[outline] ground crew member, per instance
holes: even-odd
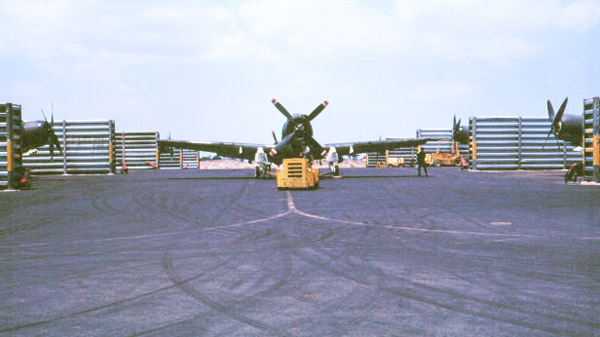
[[[21,189],[27,190],[31,189],[31,184],[29,179],[30,177],[30,168],[25,168],[23,171],[23,173],[20,180],[19,179],[18,188]]]
[[[579,162],[577,163],[573,163],[566,173],[564,179],[567,184],[569,181],[576,182],[579,176],[583,176],[584,172],[583,167],[583,163]]]
[[[424,151],[420,146],[419,149],[417,153],[418,175],[419,176],[421,176],[421,168],[423,168],[426,177],[428,177],[427,166],[426,162],[425,161],[425,153]]]

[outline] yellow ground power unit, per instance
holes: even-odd
[[[289,159],[284,159],[280,169],[278,169],[276,175],[277,187],[279,190],[294,189],[303,189],[316,190],[319,186],[319,168],[313,168],[311,164],[307,159],[301,158],[291,158]]]

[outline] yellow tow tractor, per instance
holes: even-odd
[[[458,142],[454,142],[452,152],[450,153],[444,153],[440,151],[440,146],[441,140],[438,144],[437,149],[435,153],[427,154],[425,160],[428,165],[437,167],[444,166],[461,166],[461,162],[460,155],[458,148]]]
[[[316,190],[319,186],[319,168],[313,168],[308,159],[302,158],[290,158],[288,159],[284,159],[281,167],[277,171],[276,175],[277,187],[279,190],[292,189],[301,189]]]

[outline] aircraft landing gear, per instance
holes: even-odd
[[[255,177],[256,179],[263,178],[268,178],[271,171],[271,166],[270,164],[268,165],[259,165],[255,166]]]
[[[330,170],[334,178],[338,178],[341,177],[340,174],[340,170],[338,165],[332,165],[334,164],[330,165]]]
[[[255,168],[255,178],[257,179],[261,177],[262,173],[261,167],[257,166]]]

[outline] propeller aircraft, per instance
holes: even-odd
[[[549,120],[552,124],[547,136],[546,141],[549,139],[550,135],[554,134],[555,138],[564,141],[569,142],[576,147],[581,147],[583,144],[583,117],[580,115],[564,114],[568,100],[567,96],[556,113],[549,99],[547,102],[547,107]],[[452,133],[452,140],[462,144],[468,144],[469,140],[469,133],[467,127],[460,127],[461,120],[456,121],[456,117],[454,117]]]
[[[50,145],[50,155],[53,159],[54,149],[55,146],[62,154],[62,149],[58,137],[57,137],[53,128],[54,123],[53,112],[51,116],[51,122],[48,121],[42,109],[42,113],[44,117],[44,121],[33,121],[23,122],[22,143],[21,142],[23,156],[28,156],[36,153],[38,148],[45,145]]]
[[[223,142],[205,142],[174,140],[158,140],[161,150],[172,148],[189,149],[216,153],[221,156],[245,159],[255,163],[255,178],[267,177],[270,173],[271,164],[280,165],[287,158],[297,158],[304,157],[310,160],[325,160],[328,164],[330,173],[334,176],[340,176],[339,163],[343,162],[343,156],[353,155],[370,152],[382,152],[386,150],[420,145],[438,139],[401,139],[343,143],[321,144],[314,138],[311,123],[328,105],[327,100],[320,104],[309,114],[291,114],[278,100],[272,99],[275,108],[287,119],[282,128],[281,140],[279,142],[273,131],[274,144],[259,144]]]
[[[547,141],[550,135],[554,134],[557,139],[563,140],[569,142],[575,147],[579,147],[583,146],[583,115],[578,115],[564,114],[568,100],[568,96],[561,105],[557,113],[555,114],[553,107],[549,99],[547,102],[547,106],[549,119],[552,124],[546,140]]]

